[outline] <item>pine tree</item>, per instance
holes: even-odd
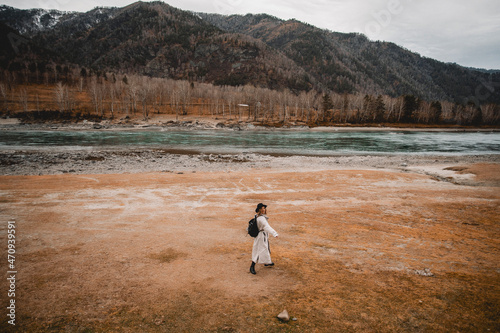
[[[401,120],[401,121],[406,123],[410,123],[414,121],[413,116],[414,112],[418,109],[419,105],[419,101],[415,96],[411,95],[405,95],[403,98],[403,116]]]
[[[333,109],[333,103],[329,94],[324,94],[322,98],[322,102],[323,120],[324,120],[328,110]]]
[[[430,122],[435,123],[439,123],[442,115],[442,106],[440,102],[439,101],[435,101],[431,103],[431,117]]]
[[[378,95],[378,96],[375,102],[375,122],[379,122],[383,121],[386,108],[382,95]]]

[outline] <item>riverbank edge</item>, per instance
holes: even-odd
[[[449,176],[446,168],[466,165],[483,164],[496,165],[500,164],[500,155],[470,155],[454,156],[432,155],[353,155],[321,156],[289,155],[274,156],[270,154],[249,153],[229,154],[203,153],[191,151],[175,151],[156,149],[143,149],[95,150],[72,150],[30,151],[24,150],[0,151],[0,176],[14,176],[29,175],[33,176],[67,174],[128,174],[164,172],[170,173],[223,172],[245,172],[253,170],[266,170],[270,172],[279,172],[288,171],[301,172],[329,170],[380,170],[401,172],[422,173],[444,180]],[[427,169],[434,171],[427,173]]]
[[[446,126],[427,126],[423,125],[407,126],[390,126],[384,125],[372,126],[374,125],[363,126],[348,124],[339,124],[332,126],[309,126],[302,124],[297,124],[293,123],[284,125],[268,124],[263,124],[259,122],[222,120],[215,118],[206,118],[202,120],[192,119],[189,118],[180,120],[152,120],[148,121],[140,120],[128,120],[117,121],[105,120],[98,122],[87,121],[71,122],[64,121],[62,122],[53,121],[49,122],[22,122],[16,118],[9,118],[7,119],[0,119],[0,130],[31,130],[35,131],[42,130],[91,130],[114,131],[155,130],[221,130],[244,131],[301,131],[324,132],[357,132],[362,131],[371,132],[382,131],[423,132],[500,132],[500,128],[490,127]]]

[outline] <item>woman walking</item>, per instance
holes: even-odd
[[[267,205],[260,203],[256,207],[257,219],[257,225],[260,232],[254,240],[253,248],[252,253],[252,263],[250,269],[251,274],[256,274],[255,268],[255,264],[258,263],[264,264],[266,266],[275,266],[271,259],[270,253],[269,238],[269,234],[271,234],[275,237],[278,237],[278,233],[269,225],[268,221],[268,217],[266,216],[267,210]]]

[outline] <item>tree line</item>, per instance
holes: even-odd
[[[148,76],[93,72],[84,68],[73,68],[54,65],[42,73],[28,69],[17,71],[0,71],[0,110],[3,115],[12,115],[19,111],[25,112],[47,110],[75,113],[101,118],[114,118],[118,115],[141,115],[146,121],[153,114],[175,114],[177,118],[184,115],[206,115],[242,121],[251,121],[286,125],[295,122],[301,122],[311,125],[352,124],[393,124],[460,125],[475,126],[488,125],[495,126],[500,125],[500,107],[495,104],[478,105],[473,103],[462,104],[445,101],[427,101],[412,95],[406,95],[395,98],[385,95],[356,94],[327,92],[319,92],[315,90],[296,92],[288,89],[274,90],[247,85],[243,86],[223,86],[186,80],[175,80],[167,78],[153,78]],[[48,96],[41,96],[29,88],[34,85],[42,86],[51,91]]]

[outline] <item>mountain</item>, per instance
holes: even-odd
[[[282,52],[331,90],[338,92],[361,92],[373,94],[386,94],[392,96],[411,94],[427,99],[462,101],[470,96],[475,96],[477,87],[483,82],[492,80],[490,74],[494,75],[494,82],[500,81],[499,72],[492,73],[464,68],[455,64],[447,64],[427,58],[398,46],[394,43],[369,41],[364,35],[353,33],[338,33],[325,30],[294,20],[285,21],[269,15],[232,15],[228,16],[198,13],[205,20],[225,30],[251,36]],[[497,91],[494,97],[498,101],[499,95]]]
[[[205,21],[196,14],[174,8],[162,2],[142,3],[138,2],[123,8],[96,9],[84,14],[46,12],[41,16],[53,15],[52,19],[46,18],[45,21],[56,22],[50,25],[37,25],[32,22],[39,22],[40,10],[23,11],[4,6],[0,12],[0,20],[21,31],[28,31],[33,43],[63,56],[72,63],[97,70],[115,71],[145,74],[150,76],[197,80],[224,85],[243,85],[249,83],[276,89],[286,86],[296,90],[309,90],[313,88],[305,71],[285,56],[260,41],[250,37],[228,33]],[[15,18],[24,17],[22,21]]]
[[[269,15],[224,15],[196,13],[181,10],[160,2],[137,2],[122,8],[97,8],[86,13],[66,12],[38,9],[22,10],[0,5],[0,21],[26,36],[39,49],[45,49],[76,65],[99,71],[113,71],[209,82],[219,85],[252,85],[274,89],[287,88],[296,93],[313,89],[340,93],[385,94],[390,96],[413,95],[429,100],[446,100],[464,103],[475,99],[481,102],[500,102],[500,90],[490,88],[500,81],[500,73],[475,70],[426,58],[392,43],[371,41],[361,34],[336,33],[294,20],[285,21]],[[477,93],[486,89],[487,93]]]

